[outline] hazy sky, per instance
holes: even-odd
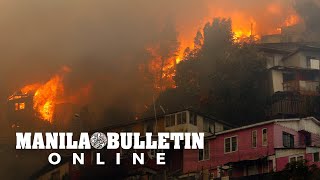
[[[261,28],[267,24],[274,28],[283,22],[292,9],[292,0],[245,0],[153,0],[45,0],[30,0],[26,1],[18,0],[0,0],[0,100],[4,101],[6,96],[26,84],[46,81],[64,65],[70,66],[72,71],[68,80],[70,87],[77,88],[89,82],[96,84],[95,98],[111,103],[114,97],[131,96],[142,96],[144,92],[132,92],[128,93],[127,88],[133,88],[142,83],[136,74],[139,64],[148,63],[149,57],[145,48],[158,43],[164,38],[161,33],[166,24],[171,23],[175,26],[178,35],[177,39],[185,46],[183,39],[190,44],[196,31],[203,26],[206,21],[211,19],[215,16],[240,17],[240,19],[248,20],[245,27],[249,27],[252,17],[257,23],[257,31],[263,32],[267,27]]]

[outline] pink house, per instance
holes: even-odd
[[[320,150],[320,121],[312,117],[300,119],[277,119],[254,124],[220,132],[213,136],[207,137],[205,141],[205,146],[204,150],[184,150],[183,155],[183,165],[182,169],[183,173],[181,177],[199,176],[211,178],[224,177],[237,177],[254,175],[280,171],[283,170],[287,163],[293,161],[306,160],[310,164],[316,164],[320,166],[319,154]]]

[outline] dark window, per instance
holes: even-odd
[[[182,112],[182,124],[186,124],[187,117],[187,113],[186,112]]]
[[[199,161],[200,161],[204,159],[203,153],[204,155],[204,150],[203,149],[199,149],[198,153],[199,151],[198,158],[199,156]]]
[[[182,113],[177,113],[177,124],[185,124],[186,122],[186,112],[180,112]]]
[[[257,147],[257,131],[255,130],[256,131],[252,131],[252,147],[255,147],[253,148]]]
[[[304,157],[302,156],[293,156],[295,157],[290,157],[289,160],[289,162],[293,162],[302,161],[304,160]]]
[[[209,158],[209,141],[205,141],[204,144],[204,149],[199,149],[199,161],[204,160],[208,160]]]
[[[237,138],[236,137],[232,137],[232,151],[236,151],[237,149]]]
[[[226,138],[225,141],[225,152],[230,152],[231,148],[230,150],[231,143],[230,145],[230,138]]]
[[[175,114],[171,114],[173,115],[166,115],[165,118],[165,126],[168,127],[176,125],[175,124]]]
[[[295,74],[291,73],[283,73],[283,82],[291,81],[295,80]]]
[[[298,156],[297,159],[297,161],[302,161],[303,160],[303,156]]]
[[[291,134],[284,132],[283,133],[283,146],[289,148],[293,148],[294,146],[294,136]]]
[[[167,127],[171,126],[171,122],[170,115],[166,115],[165,118],[165,126]]]
[[[307,146],[311,146],[311,133],[307,133],[306,135],[305,133],[305,145]]]
[[[225,153],[237,151],[238,147],[236,146],[238,145],[237,136],[235,136],[233,137],[225,138],[224,143]]]
[[[177,113],[177,124],[182,124],[182,114],[181,113]]]
[[[267,146],[268,143],[267,138],[267,129],[263,129],[262,132],[262,144],[263,146]]]
[[[196,126],[197,126],[197,115],[196,114],[191,112],[190,115],[190,124],[192,124]]]
[[[315,162],[319,162],[319,152],[315,152],[317,153],[313,153],[313,161]]]
[[[291,157],[289,161],[290,162],[295,162],[296,161],[296,157]]]

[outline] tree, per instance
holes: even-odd
[[[320,169],[315,165],[311,165],[309,166],[306,161],[293,161],[295,162],[288,163],[285,168],[280,174],[280,177],[276,178],[278,179],[282,179],[301,180],[313,180],[320,179]]]
[[[177,65],[175,80],[177,86],[176,93],[182,93],[185,95],[173,95],[172,90],[168,98],[162,97],[162,103],[166,98],[169,102],[172,97],[197,97],[199,98],[180,99],[180,102],[184,102],[184,107],[192,107],[203,110],[221,119],[237,124],[249,123],[258,120],[262,120],[264,116],[265,96],[264,92],[265,88],[265,60],[257,51],[252,44],[243,44],[235,43],[232,32],[231,19],[214,19],[212,23],[206,24],[203,30],[203,34],[198,33],[195,39],[197,43],[196,49],[190,50],[188,55],[186,55],[184,61]]]

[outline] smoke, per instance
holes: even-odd
[[[80,88],[91,86],[88,98],[83,97],[83,104],[88,103],[98,108],[101,112],[111,106],[119,106],[129,111],[141,111],[149,102],[154,93],[153,84],[155,79],[154,74],[148,72],[147,68],[153,56],[147,51],[147,47],[155,47],[160,46],[158,54],[164,57],[175,54],[180,43],[180,50],[192,45],[193,39],[198,29],[213,18],[219,16],[235,18],[235,24],[244,24],[243,26],[250,29],[251,19],[254,19],[257,33],[268,33],[267,30],[274,29],[280,25],[292,11],[291,0],[268,0],[260,1],[250,0],[246,1],[240,0],[211,1],[207,0],[196,1],[192,0],[178,0],[174,1],[168,0],[157,1],[139,0],[134,1],[122,0],[115,1],[87,0],[72,0],[68,1],[62,0],[49,1],[33,0],[28,1],[12,0],[0,0],[0,7],[0,98],[1,102],[5,102],[7,96],[24,85],[36,82],[45,82],[65,64],[73,70],[65,77],[66,94],[75,94]],[[147,70],[141,71],[141,67]]]
[[[0,105],[1,137],[7,136],[9,131],[3,131],[5,119],[3,111],[7,96],[27,84],[38,82],[46,82],[65,65],[73,70],[65,76],[65,91],[67,95],[77,94],[79,90],[90,87],[88,97],[80,96],[79,104],[88,104],[101,114],[101,124],[107,125],[113,120],[121,117],[106,116],[106,114],[114,112],[123,113],[125,118],[127,112],[138,112],[144,110],[145,105],[150,104],[154,93],[154,73],[148,71],[148,66],[153,57],[147,49],[149,47],[159,47],[158,54],[164,58],[174,54],[178,51],[192,45],[194,37],[199,29],[207,22],[218,16],[231,17],[237,27],[248,29],[253,21],[255,28],[255,34],[267,34],[279,27],[293,11],[292,0],[202,0],[160,0],[156,1],[144,0],[53,0],[49,1],[37,0],[0,0]],[[315,26],[310,21],[310,26]]]
[[[319,22],[320,16],[320,1],[318,0],[298,0],[300,1],[296,1],[296,3],[295,7],[300,16],[304,21],[304,22],[306,29],[307,40],[312,41],[319,41],[320,39],[320,26]]]
[[[2,103],[6,101],[6,97],[26,84],[37,82],[45,82],[63,66],[67,65],[73,70],[65,76],[65,88],[66,94],[71,95],[86,86],[91,86],[88,102],[80,102],[91,104],[101,112],[111,106],[118,106],[123,107],[124,111],[139,111],[149,101],[153,94],[153,78],[140,72],[139,66],[148,64],[152,57],[145,47],[161,45],[160,55],[166,56],[163,52],[173,46],[169,43],[163,43],[165,38],[176,39],[177,34],[175,24],[181,16],[192,21],[205,15],[205,3],[199,2],[195,8],[193,0],[183,1],[157,1],[153,2],[144,0],[132,1],[111,1],[89,0],[66,1],[62,0],[50,1],[31,0],[27,2],[15,0],[0,0],[0,7],[0,52],[0,84],[0,99]],[[167,24],[172,27],[166,29]]]

